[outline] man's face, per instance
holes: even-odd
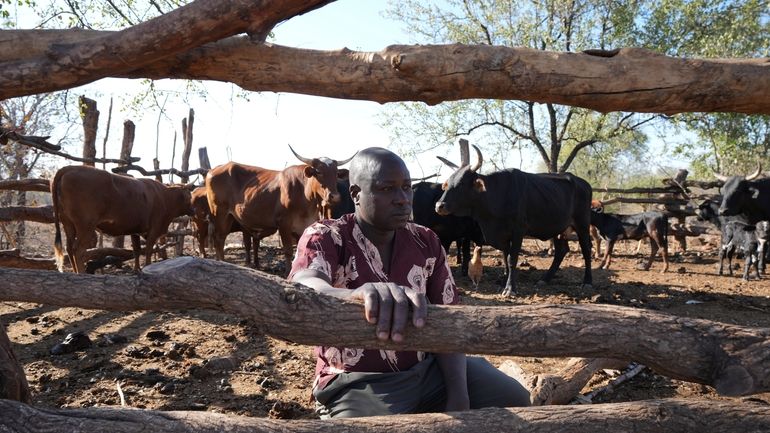
[[[385,230],[394,230],[405,226],[411,217],[413,193],[409,173],[402,161],[388,158],[370,164],[369,176],[362,176],[358,190],[354,191],[354,199],[357,205],[356,210],[358,216],[365,222],[378,229]]]

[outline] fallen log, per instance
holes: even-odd
[[[211,433],[216,432],[247,433],[286,431],[301,433],[364,432],[369,433],[401,431],[420,433],[449,432],[453,433],[500,432],[518,433],[593,432],[598,430],[610,432],[656,433],[663,432],[757,433],[770,431],[770,412],[765,405],[755,402],[666,399],[624,403],[569,406],[547,406],[523,408],[490,408],[460,412],[386,416],[330,420],[280,420],[226,415],[206,412],[141,410],[114,408],[66,409],[41,409],[10,400],[0,401],[0,430],[23,433],[90,433],[96,431],[108,431],[116,433],[165,432]]]
[[[53,207],[49,205],[50,206],[39,206],[35,207],[21,206],[13,206],[0,208],[0,221],[16,221],[21,220],[38,222],[43,223],[54,223]]]
[[[0,190],[32,191],[46,192],[50,192],[50,180],[46,179],[36,179],[28,178],[30,179],[10,180],[4,180],[0,181]]]
[[[182,257],[149,265],[137,276],[90,275],[9,269],[0,269],[0,300],[18,301],[118,311],[139,310],[163,311],[196,308],[218,310],[252,320],[268,335],[300,344],[443,352],[462,351],[468,353],[520,356],[606,358],[626,359],[644,364],[659,373],[673,378],[710,385],[723,395],[744,395],[770,391],[770,329],[745,327],[700,319],[679,317],[641,309],[606,305],[528,305],[504,307],[430,305],[428,325],[420,329],[406,328],[404,342],[381,341],[376,338],[374,327],[364,322],[361,304],[319,294],[303,285],[289,283],[274,275],[226,263],[190,257]]]
[[[55,270],[57,269],[55,261],[53,258],[29,258],[21,256],[19,249],[15,249],[11,250],[4,250],[0,251],[0,267],[6,267],[27,269],[50,270]]]

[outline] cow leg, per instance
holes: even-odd
[[[607,239],[605,249],[605,255],[601,265],[602,269],[609,269],[611,264],[611,257],[616,241],[611,239]]]
[[[650,269],[659,248],[657,239],[650,239],[650,248],[651,252],[647,262],[644,268],[645,270],[649,270]]]
[[[547,284],[553,277],[558,270],[561,264],[569,249],[568,241],[565,239],[560,239],[557,237],[552,239],[554,247],[554,258],[550,267],[546,273],[543,277],[541,281]]]
[[[213,221],[213,228],[211,225],[209,229],[215,249],[216,259],[220,261],[224,261],[224,247],[227,236],[231,227],[232,227],[233,217],[229,214],[220,214],[216,215],[212,215]]]
[[[203,224],[200,224],[200,226],[196,225],[197,231],[197,238],[199,245],[199,250],[201,258],[206,258],[206,254],[207,240],[209,232],[208,222],[204,222]]]
[[[131,240],[132,248],[134,255],[134,270],[139,272],[140,267],[141,245],[140,235],[136,234],[133,234],[130,236]]]
[[[252,243],[252,235],[243,229],[242,236],[245,253],[245,266],[250,267],[252,263],[251,257]]]
[[[74,254],[75,260],[74,267],[77,273],[85,273],[85,266],[84,259],[86,250],[93,244],[95,244],[96,238],[96,232],[92,229],[86,229],[84,230],[77,230],[77,235],[74,242]],[[94,227],[93,225],[89,227]]]
[[[284,276],[287,277],[291,269],[291,265],[293,257],[294,236],[289,227],[285,229],[279,229],[279,234],[281,238],[283,251],[284,254],[285,266]]]
[[[504,260],[506,264],[506,273],[507,275],[506,284],[501,295],[508,297],[514,295],[516,290],[517,264],[523,238],[523,234],[518,235],[514,235],[513,239],[508,243],[507,248],[503,250]]]
[[[593,257],[597,259],[599,259],[601,254],[601,242],[602,240],[595,226],[590,226],[590,235],[591,237],[594,241],[596,245],[596,249],[593,253]]]
[[[73,272],[77,272],[76,262],[75,257],[76,252],[75,249],[76,229],[74,225],[62,221],[63,230],[64,230],[66,238],[66,248],[68,259],[73,270]]]
[[[719,256],[718,275],[723,275],[723,264],[726,252],[726,246],[724,245],[720,245]]]
[[[730,244],[726,252],[728,264],[729,275],[733,277],[732,259],[736,249],[734,245]]]
[[[589,288],[592,284],[591,259],[591,246],[590,228],[587,234],[586,231],[576,230],[578,241],[583,258],[585,267],[584,271],[583,288]]]
[[[252,239],[253,261],[253,268],[255,269],[259,269],[259,251],[261,239],[262,237],[259,235],[253,235]]]

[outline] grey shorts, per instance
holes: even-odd
[[[322,390],[313,389],[313,394],[316,401],[316,410],[321,418],[343,418],[412,413],[440,412],[444,410],[446,396],[443,377],[435,357],[429,354],[425,359],[407,371],[388,373],[361,373],[357,372],[340,374]],[[494,367],[486,359],[479,357],[467,357],[467,382],[471,408],[529,406],[530,392],[518,382]]]

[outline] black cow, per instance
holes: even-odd
[[[738,176],[732,176],[730,177],[715,173],[716,177],[724,182],[721,189],[722,201],[719,210],[719,215],[728,216],[732,216],[741,214],[745,215],[749,223],[755,223],[762,220],[770,220],[770,178],[765,178],[754,180],[761,174],[761,167],[760,165],[754,173],[746,177]]]
[[[444,185],[444,193],[436,205],[436,212],[443,215],[470,216],[480,224],[486,243],[503,252],[506,267],[507,279],[502,295],[509,296],[515,292],[516,268],[523,237],[530,236],[543,240],[554,239],[554,259],[542,282],[548,282],[556,272],[569,249],[566,239],[561,235],[571,226],[577,234],[585,264],[583,285],[588,287],[592,284],[591,267],[591,243],[589,233],[592,188],[585,180],[570,174],[531,174],[515,169],[504,170],[486,175],[476,173],[483,161],[480,150],[474,146],[478,159],[477,165],[459,167],[442,159],[447,164],[456,169]]]
[[[452,242],[457,242],[458,260],[461,265],[461,272],[463,276],[467,275],[470,259],[470,242],[473,241],[477,245],[484,245],[484,238],[478,223],[471,218],[452,215],[440,215],[436,213],[436,203],[442,195],[442,184],[424,181],[413,184],[413,218],[414,222],[429,228],[437,234],[448,255]]]
[[[764,259],[761,252],[768,239],[768,229],[770,225],[767,221],[763,221],[759,222],[755,225],[748,224],[738,221],[729,221],[722,228],[722,237],[719,255],[719,261],[718,274],[723,275],[723,264],[725,256],[728,258],[728,270],[730,275],[733,276],[732,262],[732,258],[736,250],[742,251],[745,258],[745,264],[742,278],[745,280],[749,279],[748,275],[752,264],[754,265],[757,279],[760,279],[760,269],[764,264]]]
[[[612,214],[592,209],[591,214],[591,224],[597,228],[601,237],[605,240],[605,253],[600,268],[610,269],[612,251],[617,240],[628,239],[639,240],[646,237],[650,238],[651,254],[644,269],[648,271],[660,248],[664,264],[662,272],[666,272],[669,266],[668,259],[667,237],[668,231],[668,219],[666,215],[660,212],[652,211],[629,215]]]
[[[349,178],[338,179],[337,183],[337,187],[341,197],[340,201],[332,206],[331,215],[324,215],[324,217],[330,217],[334,219],[340,218],[343,215],[355,212],[355,208],[349,189],[350,185]]]
[[[725,224],[730,221],[737,221],[745,223],[749,223],[745,215],[740,214],[729,216],[719,215],[720,201],[712,199],[707,199],[700,203],[696,212],[698,219],[712,223],[721,231]]]

